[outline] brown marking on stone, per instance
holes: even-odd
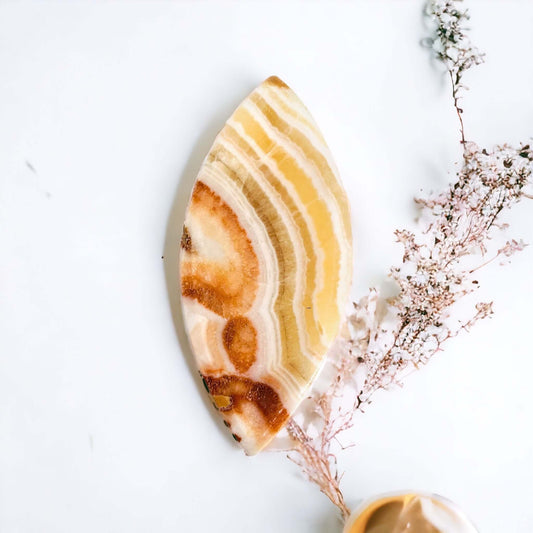
[[[254,381],[248,378],[236,375],[224,375],[219,377],[203,375],[212,396],[222,395],[231,397],[231,406],[219,410],[230,413],[232,410],[240,414],[246,403],[253,404],[259,412],[268,431],[276,433],[282,428],[289,418],[289,414],[283,405],[277,392],[270,386],[265,383]]]
[[[285,89],[289,89],[289,88],[279,77],[275,76],[270,76],[266,81],[265,79],[265,83],[273,86]]]
[[[194,256],[185,256],[182,260],[182,273],[181,284],[183,296],[195,299],[205,307],[225,318],[243,314],[252,306],[257,291],[259,272],[259,262],[245,229],[240,225],[237,215],[217,194],[201,181],[197,181],[194,188],[189,210],[200,226],[198,229],[205,231],[208,237],[212,237],[211,233],[217,233],[220,245],[226,254],[224,258],[215,260],[207,256],[202,256],[197,248]]]
[[[279,321],[279,330],[282,348],[281,363],[303,386],[307,384],[316,370],[316,366],[306,357],[302,357],[300,344],[298,336],[293,333],[299,329],[293,304],[296,293],[297,255],[289,231],[279,213],[278,207],[270,197],[258,185],[254,178],[243,166],[239,165],[234,156],[223,147],[219,147],[219,151],[212,149],[211,153],[216,152],[216,159],[212,164],[223,164],[227,177],[241,187],[243,193],[265,227],[277,257],[277,265],[279,272],[279,286],[274,308]],[[268,151],[267,146],[262,146],[261,150]],[[254,128],[262,126],[254,122]]]
[[[182,276],[182,284],[181,282],[182,295],[196,300],[204,306],[219,315],[225,317],[231,314],[227,309],[229,307],[226,302],[227,298],[217,292],[215,288],[208,284],[204,283],[200,277],[192,276]]]
[[[193,250],[192,240],[190,235],[186,226],[184,224],[183,229],[183,231],[181,239],[181,248],[187,252],[192,252]]]
[[[229,357],[236,370],[240,373],[246,373],[256,360],[257,344],[257,336],[256,331],[252,323],[247,317],[241,316],[229,318],[226,324],[222,334],[224,346]]]

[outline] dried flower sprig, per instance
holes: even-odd
[[[461,92],[467,88],[463,83],[463,74],[473,66],[483,63],[485,55],[472,45],[465,23],[471,18],[468,11],[457,6],[463,0],[429,0],[426,6],[426,15],[434,34],[423,42],[434,50],[436,57],[446,69],[449,75],[451,84],[453,101],[460,125],[461,143],[465,143],[465,130],[462,116],[463,110],[460,106]]]
[[[458,0],[429,0],[426,12],[435,26],[430,43],[438,58],[446,67],[451,79],[453,101],[459,120],[464,163],[456,175],[456,181],[440,194],[416,201],[421,210],[421,226],[416,233],[406,230],[396,230],[397,241],[403,245],[402,265],[391,268],[389,275],[398,285],[398,294],[386,301],[374,288],[354,306],[354,312],[348,318],[346,331],[331,351],[328,363],[332,374],[325,390],[316,390],[302,406],[299,414],[288,423],[287,430],[293,444],[289,458],[300,466],[305,475],[320,488],[339,509],[344,519],[350,514],[339,485],[341,480],[333,447],[338,444],[338,436],[354,426],[354,414],[364,409],[377,391],[400,383],[408,373],[427,363],[442,347],[445,342],[493,313],[492,302],[477,302],[470,317],[461,321],[452,319],[451,311],[459,300],[474,292],[480,286],[473,274],[498,258],[508,258],[525,247],[523,241],[509,240],[488,260],[479,261],[479,256],[486,256],[493,233],[507,227],[499,221],[501,213],[524,198],[532,198],[527,190],[533,183],[533,151],[528,144],[515,149],[505,144],[488,151],[466,140],[459,99],[463,88],[462,76],[466,70],[483,61],[483,55],[471,44],[464,25],[469,13],[457,8]]]

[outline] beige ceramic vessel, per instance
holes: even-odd
[[[378,496],[362,503],[352,514],[348,520],[344,529],[344,533],[478,533],[475,528],[463,512],[452,502],[438,495],[413,491],[407,491]]]

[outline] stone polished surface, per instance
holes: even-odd
[[[216,407],[247,454],[255,454],[268,444],[296,409],[320,368],[343,320],[350,288],[352,264],[352,249],[349,206],[329,150],[313,118],[294,92],[277,77],[269,77],[241,103],[218,135],[201,168],[187,209],[181,243],[181,283],[185,321],[200,373]]]

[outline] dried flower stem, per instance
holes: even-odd
[[[470,18],[468,11],[459,9],[458,4],[463,0],[430,0],[426,7],[426,13],[434,28],[434,36],[427,40],[435,52],[437,59],[445,66],[450,78],[454,106],[460,124],[461,144],[466,144],[464,123],[462,116],[463,110],[460,106],[461,92],[468,88],[462,83],[463,74],[473,66],[484,62],[484,54],[480,53],[478,49],[472,45],[465,24]]]
[[[348,518],[350,511],[345,503],[344,497],[340,489],[340,477],[336,468],[332,469],[331,465],[331,461],[336,462],[335,456],[329,451],[330,442],[326,442],[321,438],[321,446],[317,447],[311,443],[311,439],[301,427],[291,418],[287,426],[288,435],[297,443],[292,451],[297,452],[299,459],[289,457],[303,469],[310,480],[315,483],[326,496],[338,507],[341,512],[344,521]]]
[[[464,321],[452,320],[450,312],[459,300],[475,291],[480,284],[472,275],[499,257],[509,257],[526,247],[522,241],[509,240],[490,259],[475,266],[470,264],[477,254],[486,255],[494,231],[505,227],[499,223],[500,214],[524,198],[532,198],[526,191],[533,181],[533,151],[528,144],[518,148],[502,145],[488,151],[466,140],[460,98],[465,87],[462,81],[464,71],[483,62],[483,55],[471,44],[464,25],[470,16],[456,6],[462,0],[429,0],[426,12],[434,25],[434,35],[430,43],[437,57],[447,70],[451,83],[453,102],[459,121],[464,163],[456,175],[456,181],[440,194],[416,201],[421,210],[422,223],[419,231],[397,230],[394,234],[403,247],[402,265],[391,268],[389,275],[398,285],[398,294],[387,300],[380,298],[377,290],[373,289],[354,306],[354,312],[348,318],[349,332],[340,339],[332,351],[329,360],[334,376],[326,391],[313,393],[304,404],[299,416],[301,423],[292,418],[286,430],[294,443],[289,456],[339,509],[344,519],[350,514],[339,486],[341,478],[332,446],[338,443],[338,436],[354,426],[354,414],[367,406],[377,391],[399,384],[407,374],[427,363],[442,347],[446,341],[469,329],[479,321],[492,315],[492,302],[477,302],[472,315]]]

